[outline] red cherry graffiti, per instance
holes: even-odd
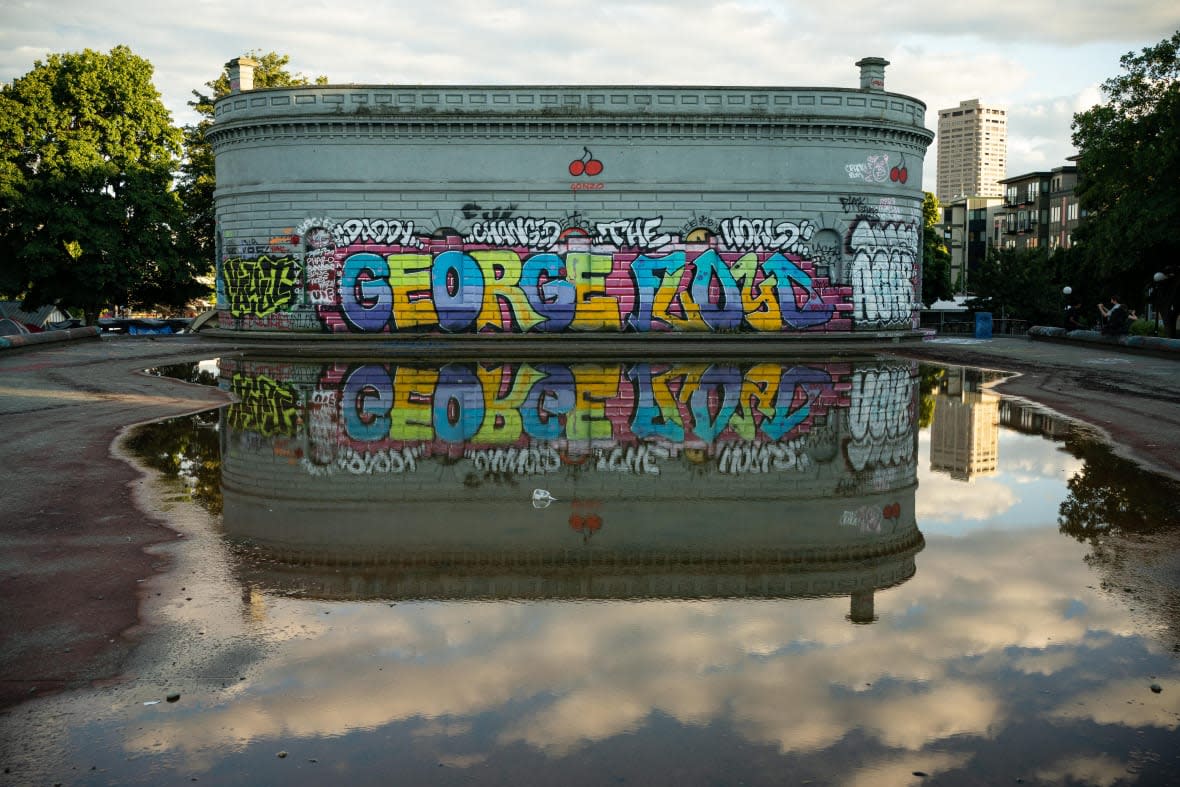
[[[569,518],[569,525],[572,530],[582,535],[584,542],[589,540],[594,534],[602,528],[603,524],[602,519],[596,514],[589,514],[585,516],[574,513]]]
[[[594,158],[592,154],[587,147],[583,147],[584,153],[582,157],[571,162],[568,167],[570,174],[576,177],[584,174],[590,177],[600,175],[604,168],[603,162]]]
[[[905,165],[905,159],[904,154],[901,155],[901,164],[890,169],[890,180],[894,182],[900,182],[901,184],[905,184],[908,178],[908,170]]]

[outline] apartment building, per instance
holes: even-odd
[[[939,110],[937,134],[937,173],[936,194],[940,203],[947,204],[957,199],[969,197],[1003,197],[999,181],[1006,176],[1007,154],[1007,112],[1003,108],[983,106],[978,99],[963,101],[955,108]]]
[[[1031,172],[1001,180],[1004,190],[1003,204],[995,219],[993,241],[998,248],[1018,250],[1044,248],[1051,252],[1059,248],[1070,249],[1074,231],[1085,216],[1079,205],[1075,191],[1078,175],[1076,165],[1066,165],[1047,171]]]
[[[966,292],[974,273],[985,259],[990,242],[989,235],[993,217],[1001,208],[1002,199],[998,197],[972,197],[957,199],[942,207],[942,220],[940,228],[951,257],[951,282],[956,292]]]
[[[1050,252],[1059,248],[1067,249],[1071,247],[1073,234],[1085,214],[1079,205],[1075,190],[1078,178],[1077,166],[1068,165],[1052,169],[1049,190],[1049,246]],[[1069,160],[1076,160],[1076,156]]]

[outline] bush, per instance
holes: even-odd
[[[1140,336],[1153,336],[1157,335],[1156,330],[1156,324],[1154,320],[1138,319],[1131,324],[1129,330],[1129,335]]]

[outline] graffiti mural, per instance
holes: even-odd
[[[847,244],[852,256],[848,275],[852,283],[853,319],[858,325],[883,327],[901,324],[911,319],[914,312],[916,293],[918,229],[915,224],[898,221],[880,221],[869,218],[858,218],[853,223]]]
[[[222,269],[231,314],[236,317],[248,316],[265,317],[287,309],[294,304],[298,282],[296,264],[293,257],[263,254],[254,258],[231,257],[223,262]]]
[[[819,233],[826,241],[811,248],[818,229],[813,222],[737,216],[715,219],[702,215],[676,233],[665,230],[662,216],[634,217],[575,225],[568,220],[512,215],[511,209],[483,211],[473,203],[464,204],[465,230],[423,235],[412,221],[387,218],[310,219],[268,244],[229,244],[230,255],[221,262],[229,323],[241,327],[282,327],[338,333],[442,332],[446,333],[654,332],[821,332],[906,327],[912,325],[918,260],[917,223],[902,218],[893,200],[872,207],[856,196],[841,201],[844,212],[853,214],[843,250],[829,245],[830,229]],[[831,264],[846,257],[842,282],[833,282]]]
[[[889,179],[890,170],[889,165],[889,154],[869,154],[865,161],[846,164],[845,171],[850,179],[859,180],[871,183],[882,183]],[[897,181],[896,172],[893,180]]]
[[[534,595],[586,595],[590,582],[602,583],[596,593],[642,581],[655,596],[853,594],[853,616],[871,607],[871,592],[912,576],[923,541],[915,517],[918,364],[891,360],[805,360],[747,364],[729,362],[617,363],[426,363],[344,359],[322,365],[241,356],[221,359],[221,383],[239,397],[221,416],[221,483],[224,532],[285,577],[312,571],[300,593],[369,592],[385,597],[501,593]],[[718,575],[717,585],[700,586],[703,575]]]
[[[765,363],[741,366],[724,363],[487,364],[405,365],[371,362],[280,366],[227,359],[222,366],[223,382],[239,399],[225,415],[231,433],[249,433],[276,440],[296,440],[281,450],[282,456],[294,456],[308,474],[413,474],[429,461],[463,461],[476,479],[492,475],[543,476],[574,471],[659,476],[671,465],[706,467],[714,474],[741,476],[806,474],[831,461],[835,446],[842,445],[844,472],[872,487],[886,478],[911,476],[916,466],[915,370],[910,363]]]
[[[916,419],[914,411],[913,380],[906,369],[888,366],[857,370],[852,377],[851,406],[849,410],[849,426],[850,438],[845,449],[849,464],[858,471],[873,465],[890,466],[914,461],[916,448],[913,433],[913,425]]]

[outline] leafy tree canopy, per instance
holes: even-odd
[[[923,222],[923,249],[922,302],[928,305],[938,300],[951,298],[953,291],[951,279],[951,255],[937,229],[937,225],[941,222],[940,208],[937,196],[930,192],[925,192],[922,206]]]
[[[1138,53],[1128,53],[1119,60],[1124,73],[1106,81],[1101,88],[1107,102],[1074,115],[1072,140],[1079,152],[1078,200],[1089,215],[1074,235],[1084,275],[1102,284],[1107,293],[1117,291],[1132,304],[1141,299],[1154,273],[1172,268],[1174,283],[1180,261],[1180,237],[1175,230],[1180,224],[1180,30],[1167,39]]]
[[[230,83],[227,64],[217,78],[204,84],[209,92],[192,91],[193,99],[187,103],[201,115],[199,122],[183,127],[184,156],[178,188],[188,216],[190,231],[198,244],[203,258],[211,261],[214,256],[215,216],[214,212],[215,164],[213,151],[205,135],[212,123],[215,100],[230,93]],[[259,63],[254,70],[254,88],[297,86],[310,84],[308,78],[301,74],[293,74],[287,70],[290,57],[273,52],[261,54],[251,51],[247,56]],[[327,84],[326,76],[317,76],[314,84]]]
[[[1161,478],[1114,455],[1109,446],[1083,433],[1073,433],[1066,441],[1065,450],[1084,461],[1083,468],[1068,481],[1069,496],[1059,507],[1059,530],[1082,542],[1097,544],[1104,535],[1114,533],[1128,535],[1173,530],[1180,526],[1180,514],[1174,504],[1180,491],[1180,485]]]
[[[970,308],[993,313],[997,317],[1025,320],[1032,324],[1057,326],[1062,323],[1065,302],[1063,292],[1065,273],[1069,268],[1068,257],[1061,249],[1050,254],[1043,248],[1019,250],[991,248],[973,276],[972,286],[975,296],[967,303]]]
[[[104,306],[179,306],[205,289],[194,280],[198,272],[179,232],[183,222],[172,179],[182,139],[153,85],[151,64],[122,45],[105,54],[87,49],[79,53],[50,54],[25,75],[0,88],[0,250],[6,262],[0,269],[0,293],[22,298],[28,308],[50,303],[82,311],[90,323]]]

